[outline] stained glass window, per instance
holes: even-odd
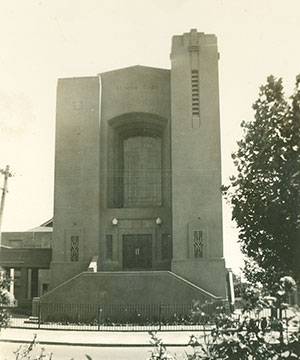
[[[162,181],[161,172],[162,163],[161,148],[161,138],[157,137],[139,136],[131,137],[124,141],[124,207],[138,207],[161,206],[162,201],[161,194]]]

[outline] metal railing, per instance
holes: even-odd
[[[193,304],[90,304],[43,303],[39,303],[36,307],[33,316],[28,317],[27,315],[15,314],[11,308],[11,319],[10,326],[17,328],[26,328],[49,329],[72,330],[109,331],[154,331],[203,330],[204,324],[207,330],[207,320],[209,316],[214,313],[221,302],[214,302],[201,305],[201,309]]]

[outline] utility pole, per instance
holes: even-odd
[[[1,234],[2,236],[1,228],[3,215],[5,200],[6,193],[8,192],[7,187],[8,177],[11,177],[12,175],[9,171],[9,166],[7,165],[5,169],[6,170],[0,169],[0,173],[4,175],[4,179],[3,188],[1,188],[2,192],[1,198],[0,209],[0,252],[1,250]]]

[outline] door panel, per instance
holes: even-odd
[[[123,235],[123,268],[126,269],[139,270],[148,269],[152,268],[152,234],[139,234],[133,235],[129,235]]]
[[[136,257],[136,253],[135,236],[127,235],[123,235],[123,268],[135,268]]]

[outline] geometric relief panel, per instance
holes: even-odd
[[[194,230],[193,235],[193,242],[194,258],[203,258],[203,232],[199,230]]]
[[[70,247],[70,258],[71,262],[78,262],[79,260],[79,236],[71,236]]]

